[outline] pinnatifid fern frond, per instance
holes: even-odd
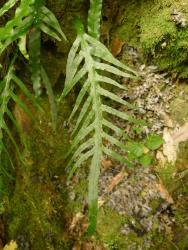
[[[69,151],[67,154],[68,161],[69,177],[71,178],[75,171],[86,161],[91,158],[91,162],[89,174],[88,196],[90,225],[88,233],[92,233],[96,227],[97,206],[98,198],[98,182],[101,166],[101,162],[104,156],[107,155],[112,158],[126,164],[130,162],[125,157],[112,149],[108,148],[104,143],[104,140],[107,140],[113,145],[126,152],[126,148],[116,137],[109,134],[105,131],[112,130],[118,135],[125,133],[121,129],[112,123],[110,119],[105,117],[112,115],[132,123],[140,123],[140,122],[127,113],[118,110],[104,103],[102,99],[107,98],[119,104],[125,105],[129,109],[134,108],[134,106],[130,104],[109,90],[108,86],[112,85],[120,89],[124,89],[124,86],[120,84],[115,80],[111,78],[111,75],[121,76],[127,78],[138,79],[137,73],[117,60],[113,56],[103,44],[93,37],[85,33],[81,24],[77,22],[78,35],[69,53],[67,62],[65,88],[62,94],[61,98],[65,97],[72,89],[76,84],[81,83],[82,85],[72,112],[69,119],[70,123],[77,114],[76,124],[72,133],[73,137]]]
[[[49,97],[51,107],[52,115],[53,127],[55,130],[57,118],[57,112],[55,100],[52,88],[47,73],[41,65],[41,32],[43,32],[55,39],[59,41],[66,38],[62,30],[58,21],[55,16],[44,4],[44,0],[21,0],[20,5],[16,8],[14,17],[5,24],[5,26],[0,28],[0,54],[11,44],[18,39],[18,45],[19,49],[23,55],[29,62],[31,74],[31,80],[36,97],[40,97],[42,90],[42,83],[43,83]],[[19,1],[13,0],[9,0],[0,10],[0,17],[4,14],[15,5]],[[27,45],[27,36],[29,36],[28,42],[28,47]],[[29,50],[27,52],[27,46]]]
[[[40,106],[32,94],[25,85],[20,78],[16,76],[14,69],[14,64],[16,59],[16,55],[11,62],[6,75],[2,81],[0,83],[0,156],[3,151],[7,153],[10,159],[11,159],[5,144],[4,141],[5,133],[8,136],[15,147],[17,154],[21,160],[21,156],[20,152],[19,147],[7,123],[7,119],[11,121],[20,133],[21,129],[10,107],[10,103],[14,102],[17,105],[22,109],[32,118],[32,114],[31,112],[22,100],[15,92],[16,89],[20,89],[23,94],[28,98],[37,109],[40,109]]]
[[[16,8],[14,17],[10,20],[2,27],[0,29],[0,54],[12,43],[18,39],[20,39],[29,32],[31,28],[36,27],[50,36],[59,41],[66,38],[64,34],[61,29],[60,25],[57,20],[55,16],[48,8],[44,6],[43,0],[21,0],[20,5]],[[19,1],[16,0],[9,0],[0,10],[0,16],[4,15],[8,11]]]

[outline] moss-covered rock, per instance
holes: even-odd
[[[163,70],[171,70],[179,73],[179,76],[183,78],[188,76],[187,62],[188,58],[188,2],[181,0],[172,1],[174,0],[142,1],[134,1],[132,0],[125,3],[124,19],[122,19],[122,24],[113,31],[128,44],[141,48],[143,52],[144,58],[151,62],[151,60]]]

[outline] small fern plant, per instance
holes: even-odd
[[[11,61],[6,75],[2,81],[0,83],[0,97],[1,95],[0,102],[0,156],[5,151],[8,155],[10,160],[11,160],[11,156],[10,156],[5,143],[4,142],[4,138],[6,133],[15,147],[18,156],[19,156],[20,160],[23,160],[22,159],[18,145],[11,131],[11,130],[7,124],[7,117],[14,124],[17,129],[17,130],[21,135],[21,128],[15,118],[10,106],[10,103],[14,102],[16,104],[26,113],[32,118],[33,118],[31,112],[19,96],[16,94],[18,89],[25,95],[27,99],[31,101],[36,108],[36,109],[40,109],[40,106],[30,91],[25,85],[20,78],[16,76],[15,72],[15,68],[14,65],[17,55],[15,55],[13,59]]]
[[[91,0],[87,27],[88,33],[85,32],[82,24],[78,19],[76,22],[77,37],[69,53],[67,61],[65,86],[62,94],[60,100],[66,96],[76,84],[81,83],[81,89],[78,95],[73,109],[69,119],[69,124],[77,114],[77,119],[72,134],[72,140],[70,148],[67,154],[68,161],[67,168],[69,171],[69,179],[86,160],[91,159],[89,174],[88,194],[89,214],[89,218],[90,224],[88,230],[89,235],[95,231],[97,222],[98,200],[98,182],[100,173],[102,158],[106,155],[126,164],[129,162],[124,156],[106,146],[103,140],[107,140],[113,145],[121,149],[126,151],[125,145],[115,137],[106,132],[106,128],[114,131],[117,135],[124,134],[123,130],[111,122],[111,120],[106,118],[106,114],[116,116],[126,121],[133,123],[140,123],[135,118],[104,103],[104,98],[108,98],[115,102],[126,106],[130,109],[134,108],[133,106],[108,89],[108,85],[112,85],[120,89],[125,89],[125,87],[117,82],[112,76],[113,75],[134,79],[138,78],[137,73],[114,58],[107,48],[99,41],[100,33],[100,20],[101,16],[102,0]],[[105,84],[107,88],[102,87]],[[109,77],[107,73],[111,75]]]
[[[55,128],[57,118],[57,114],[54,94],[47,74],[44,68],[41,64],[40,56],[41,40],[41,31],[59,41],[66,38],[54,14],[45,6],[45,2],[42,0],[8,0],[0,9],[0,17],[1,17],[15,6],[19,2],[15,9],[15,15],[0,28],[0,55],[11,45],[17,44],[20,52],[21,52],[28,62],[30,66],[31,76],[31,80],[36,97],[40,96],[41,92],[41,82],[43,82],[45,88],[46,88],[51,106],[52,120]],[[11,113],[6,110],[4,106],[8,106],[10,101],[13,100],[17,102],[20,106],[26,110],[24,103],[19,98],[12,90],[13,87],[12,82],[17,84],[20,83],[21,90],[30,100],[32,95],[21,80],[17,78],[15,74],[13,74],[14,70],[14,65],[17,57],[17,53],[16,51],[14,58],[11,62],[7,73],[1,85],[1,101],[0,106],[1,112],[0,127],[9,132],[8,128],[4,119],[4,114],[7,113],[15,125],[15,120]],[[36,100],[32,98],[33,103],[36,104]],[[14,144],[16,147],[16,144],[12,137],[11,137]],[[1,131],[1,133],[1,139],[3,136]]]
[[[51,106],[52,123],[55,130],[56,125],[57,117],[56,103],[55,99],[51,85],[47,73],[41,63],[40,57],[41,39],[41,32],[43,32],[50,36],[54,39],[61,41],[62,39],[67,40],[55,16],[45,5],[45,0],[21,0],[19,5],[16,8],[14,17],[10,20],[2,27],[0,29],[0,56],[6,48],[10,45],[16,42],[18,46],[20,51],[23,55],[29,62],[31,75],[31,80],[36,97],[39,97],[41,94],[41,87],[43,83],[49,97],[49,101]],[[2,16],[18,3],[18,0],[8,0],[0,10],[0,17]]]

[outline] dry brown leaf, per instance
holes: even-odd
[[[167,201],[167,202],[171,204],[174,203],[174,202],[171,196],[166,188],[161,181],[160,183],[156,184],[156,187],[160,194],[163,199]]]
[[[104,170],[106,170],[110,168],[111,166],[112,168],[112,162],[110,160],[104,159],[103,159],[101,163]]]
[[[16,242],[14,241],[12,241],[4,247],[3,250],[16,250],[17,248],[18,247]]]
[[[112,53],[115,57],[119,55],[121,51],[123,46],[125,43],[126,42],[124,42],[118,38],[115,38],[112,42],[111,47],[111,51]]]
[[[112,180],[109,186],[108,187],[108,192],[111,192],[114,188],[116,186],[122,181],[125,175],[125,173],[126,172],[122,171],[116,175]]]

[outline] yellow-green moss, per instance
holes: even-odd
[[[184,27],[178,27],[171,17],[174,10],[181,12],[183,16],[188,20],[188,3],[182,0],[172,1],[174,0],[142,1],[134,1],[132,0],[125,3],[125,10],[123,22],[115,31],[116,34],[128,44],[134,46],[143,50],[145,59],[158,65],[162,70],[171,70],[179,73],[179,76],[183,78],[188,76],[187,61],[188,63],[188,26]]]
[[[36,116],[36,127],[31,129],[29,135],[25,135],[25,147],[22,152],[24,160],[24,164],[18,161],[16,165],[16,180],[14,193],[10,198],[9,206],[5,215],[7,218],[8,223],[7,238],[17,240],[19,245],[20,237],[30,244],[31,249],[48,249],[52,250],[69,249],[66,245],[65,223],[66,223],[64,211],[64,207],[67,202],[67,196],[65,186],[65,167],[64,156],[69,142],[68,129],[63,126],[70,112],[70,108],[66,102],[61,105],[59,113],[60,113],[59,127],[57,132],[54,132],[51,125],[51,117],[45,116],[49,109],[48,101],[43,98],[44,112],[39,112]],[[20,249],[25,249],[24,242],[23,245]]]

